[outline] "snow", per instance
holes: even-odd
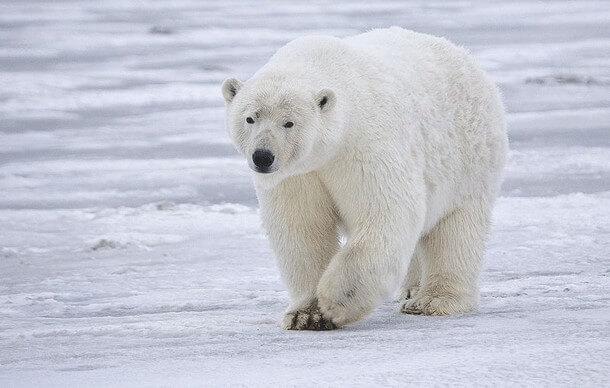
[[[99,2],[10,0],[0,6],[0,386],[91,386],[360,385],[563,385],[602,386],[610,384],[610,311],[608,294],[610,270],[610,5],[603,1],[562,2],[411,1],[290,2],[205,2],[184,0],[146,3],[114,0]],[[364,321],[333,332],[285,332],[277,325],[288,297],[259,224],[255,197],[246,164],[234,153],[224,129],[219,82],[230,74],[246,78],[286,41],[303,34],[327,33],[341,36],[391,24],[446,36],[470,49],[501,86],[507,106],[512,152],[489,243],[479,311],[460,317],[424,317],[398,314],[398,304],[389,300]]]

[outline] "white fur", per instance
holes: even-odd
[[[477,305],[479,275],[492,207],[507,152],[507,141],[501,101],[497,89],[468,54],[446,40],[393,27],[342,39],[319,36],[296,39],[281,49],[246,83],[230,78],[222,86],[227,105],[227,124],[235,144],[252,166],[252,152],[261,146],[276,155],[271,174],[254,174],[263,223],[293,299],[284,319],[285,329],[329,329],[361,319],[403,282],[403,313],[438,315],[464,313]],[[291,129],[282,127],[287,120],[295,123]],[[244,122],[248,116],[255,118],[254,125]],[[341,232],[347,237],[344,245],[340,243]],[[326,96],[323,108],[318,105]]]

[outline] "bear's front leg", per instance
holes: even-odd
[[[316,298],[316,287],[331,258],[335,255],[339,248],[338,229],[338,215],[330,197],[315,174],[311,173],[301,176],[288,178],[272,189],[257,189],[261,210],[261,217],[283,278],[290,292],[291,302],[282,320],[282,327],[289,330],[332,330],[335,326],[321,315]]]
[[[425,213],[425,186],[415,167],[411,168],[412,174],[406,174],[403,170],[391,168],[385,163],[374,160],[361,160],[358,164],[350,160],[329,171],[325,179],[330,185],[348,237],[346,244],[333,258],[321,278],[316,291],[318,305],[324,318],[331,321],[337,327],[359,320],[369,313],[385,298],[396,289],[404,279],[408,263],[422,232]],[[346,182],[350,184],[337,184]]]
[[[355,237],[349,240],[344,249],[335,256],[322,276],[317,288],[317,294],[318,304],[323,317],[338,327],[359,320],[369,313],[400,284],[404,277],[408,260],[415,246],[419,232],[419,223],[416,217],[411,227],[404,225],[399,226],[378,225],[372,224],[358,231]]]

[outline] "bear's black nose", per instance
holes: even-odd
[[[265,173],[269,172],[269,168],[273,163],[274,159],[274,155],[270,151],[262,149],[258,149],[253,152],[252,159],[254,164],[258,172]]]

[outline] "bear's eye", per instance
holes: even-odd
[[[290,121],[289,121],[285,123],[284,126],[285,128],[289,128],[293,127],[294,123]]]
[[[248,124],[252,124],[254,123],[254,119],[252,117],[248,117],[247,116],[246,121]]]

